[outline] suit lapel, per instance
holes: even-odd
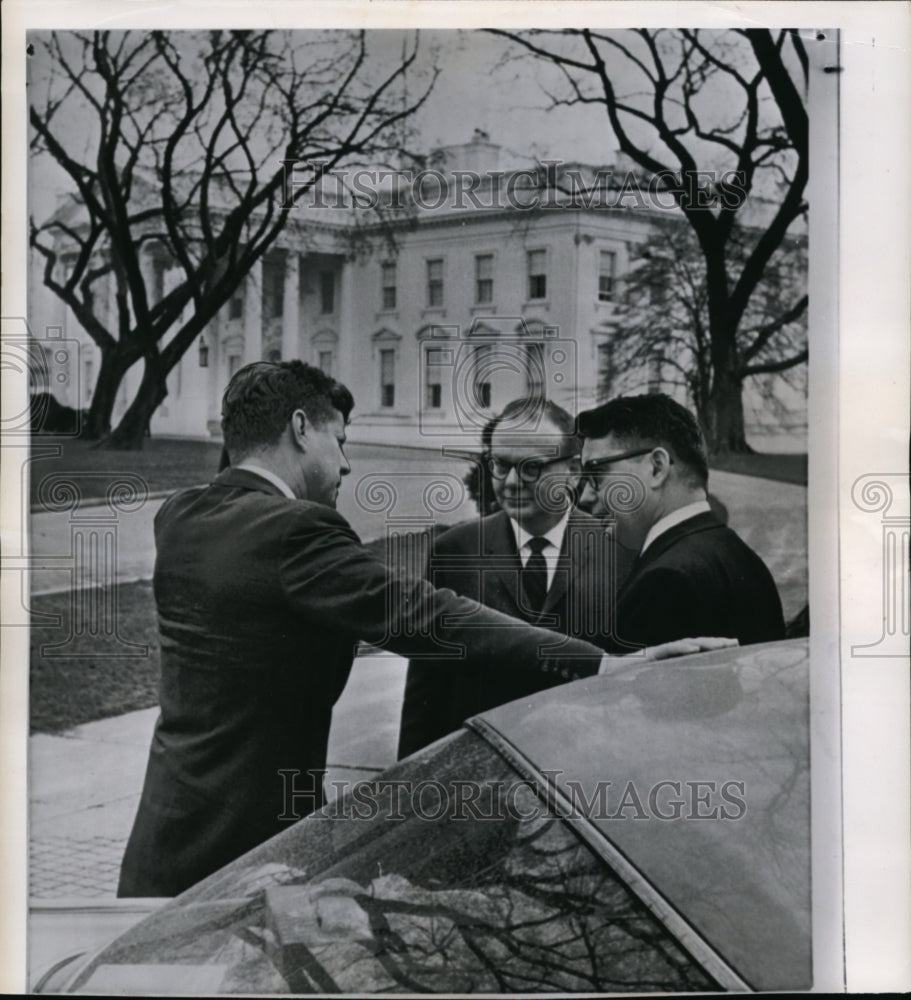
[[[484,572],[495,575],[515,606],[515,614],[525,617],[521,612],[522,604],[519,592],[519,583],[522,567],[517,548],[514,534],[507,513],[500,511],[481,521],[481,544],[486,563]]]
[[[564,600],[568,589],[574,586],[581,571],[583,560],[574,549],[574,538],[584,547],[583,535],[591,529],[591,525],[570,514],[563,537],[561,549],[552,583],[548,590],[542,609],[542,613],[548,612]]]
[[[567,593],[574,593],[581,596],[584,590],[591,590],[591,573],[604,580],[609,578],[610,568],[608,555],[609,547],[605,534],[604,526],[594,519],[575,510],[568,520],[554,577],[543,606],[542,613],[551,612],[565,602]]]

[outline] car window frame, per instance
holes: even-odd
[[[570,799],[553,780],[553,775],[543,772],[498,729],[481,715],[465,721],[464,727],[474,732],[484,740],[538,791],[539,796],[607,866],[663,927],[685,953],[726,991],[751,992],[755,990],[694,927],[643,873],[590,821],[573,808]]]

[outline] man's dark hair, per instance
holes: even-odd
[[[308,420],[320,428],[338,411],[346,422],[354,405],[353,397],[347,387],[315,367],[297,360],[278,362],[257,362],[244,366],[231,379],[222,397],[222,425],[225,447],[235,462],[256,448],[276,444],[295,410],[302,409]]]
[[[563,447],[567,454],[578,454],[581,444],[578,437],[574,419],[565,409],[552,401],[538,396],[529,396],[515,399],[509,402],[498,415],[492,418],[485,426],[482,432],[482,444],[485,454],[489,454],[494,432],[501,423],[532,434],[539,431],[541,423],[545,421],[553,425],[563,438]]]
[[[577,420],[578,433],[584,438],[595,439],[613,435],[630,446],[651,445],[664,447],[679,464],[692,472],[699,485],[706,486],[708,479],[708,465],[706,441],[698,422],[692,413],[664,393],[615,398],[595,408],[581,412]]]
[[[474,460],[463,479],[470,498],[474,501],[480,515],[485,516],[494,513],[500,509],[493,487],[493,482],[486,459],[490,456],[492,434],[499,417],[492,417],[487,421],[482,429],[481,436],[482,453],[479,460]]]

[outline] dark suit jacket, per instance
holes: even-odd
[[[448,592],[437,592],[420,576],[392,576],[383,562],[365,550],[343,516],[320,504],[287,498],[260,476],[228,467],[208,486],[181,491],[167,500],[154,520],[157,550],[154,583],[161,639],[161,713],[156,725],[140,804],[125,854],[118,893],[123,897],[176,894],[320,806],[332,707],[347,681],[358,638],[409,656],[462,648],[523,664],[527,670],[583,676],[597,672],[601,651],[579,641],[551,656],[537,655],[551,633],[527,627]],[[289,801],[285,789],[299,793]]]
[[[426,574],[435,586],[448,588],[504,613],[560,633],[600,642],[612,621],[612,599],[630,562],[619,560],[602,524],[591,516],[575,509],[569,518],[557,567],[540,614],[535,614],[525,605],[520,580],[522,566],[508,515],[503,511],[453,527],[436,538]],[[481,711],[526,696],[564,681],[559,675],[530,673],[513,659],[483,654],[458,663],[413,659],[408,667],[399,741],[400,759],[459,727],[466,718]]]
[[[675,526],[655,539],[634,564],[617,598],[617,640],[602,644],[611,651],[626,652],[630,644],[653,645],[689,636],[710,635],[736,637],[742,645],[784,638],[784,627],[781,602],[771,574],[759,556],[711,513],[701,513]]]

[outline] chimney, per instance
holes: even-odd
[[[502,147],[490,141],[489,133],[479,128],[475,128],[471,140],[466,143],[436,148],[432,150],[428,165],[445,173],[466,170],[481,174],[499,170],[501,159],[500,155]]]

